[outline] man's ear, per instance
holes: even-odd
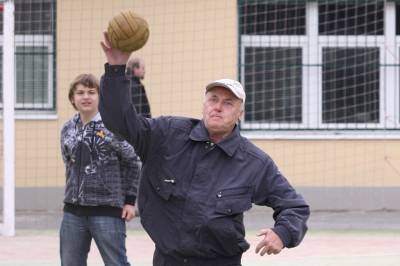
[[[236,123],[238,125],[240,122],[243,116],[244,112],[244,110],[241,110],[240,113],[239,117]]]

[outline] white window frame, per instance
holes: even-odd
[[[323,129],[352,129],[350,130],[359,129],[384,129],[385,110],[383,102],[384,104],[384,96],[385,90],[383,82],[384,78],[384,67],[382,67],[384,60],[384,44],[383,37],[371,36],[360,37],[354,36],[336,36],[334,43],[327,40],[332,38],[331,37],[327,37],[319,37],[319,61],[321,65],[318,76],[320,77],[319,81],[318,100],[319,98],[321,103],[316,107],[318,108],[319,122],[316,128]],[[378,48],[379,50],[379,114],[379,123],[322,123],[322,109],[323,108],[322,101],[322,95],[323,91],[322,84],[323,83],[322,74],[323,55],[322,50],[325,48],[346,48],[350,49],[355,48]],[[374,39],[371,42],[365,41],[367,39]]]
[[[53,88],[54,80],[53,76],[54,66],[54,55],[53,35],[15,35],[15,43],[16,47],[22,47],[26,46],[35,47],[47,47],[49,55],[48,58],[48,63],[47,76],[48,80],[47,89],[47,102],[43,103],[17,103],[17,90],[15,93],[15,107],[23,109],[34,109],[33,112],[41,111],[39,109],[54,109],[54,93]],[[3,37],[1,34],[0,39],[0,46],[4,45],[3,44]],[[2,108],[2,103],[0,103],[0,107]]]
[[[400,87],[399,81],[400,69],[394,66],[398,63],[396,59],[400,53],[400,37],[396,37],[396,27],[395,19],[396,7],[394,2],[387,2],[384,7],[384,19],[385,35],[377,36],[344,36],[318,35],[318,2],[306,2],[306,34],[299,36],[290,36],[240,35],[241,47],[240,54],[242,65],[240,70],[242,79],[244,76],[244,52],[247,47],[297,47],[302,49],[303,70],[302,85],[302,123],[262,123],[242,121],[241,126],[246,136],[253,138],[307,138],[357,138],[361,136],[365,138],[380,138],[389,136],[393,138],[400,138],[400,132],[387,132],[386,129],[400,129],[399,91]],[[322,49],[327,47],[349,48],[364,47],[375,47],[379,49],[379,123],[322,123]],[[279,129],[279,131],[265,131],[265,129]],[[246,87],[245,80],[242,81]]]
[[[300,48],[302,51],[302,63],[304,66],[305,62],[306,43],[307,44],[306,36],[295,36],[297,39],[297,41],[293,41],[291,37],[285,36],[277,36],[243,35],[241,38],[242,42],[241,51],[241,61],[244,62],[245,54],[245,49],[249,47],[280,48],[288,47],[293,48]],[[306,117],[304,107],[302,113],[303,123],[268,123],[250,122],[246,122],[244,119],[240,126],[244,129],[278,129],[282,128],[287,129],[292,129],[307,128],[304,122],[304,118]],[[304,103],[308,90],[303,88],[308,88],[308,80],[305,78],[307,74],[307,68],[302,68],[302,103],[303,107],[306,103]],[[243,78],[246,74],[243,66],[240,71]],[[244,87],[245,85],[245,81],[243,81]]]

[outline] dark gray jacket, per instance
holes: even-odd
[[[124,78],[124,66],[107,66],[101,82],[100,110],[104,122],[109,129],[127,139],[134,147],[144,164],[139,195],[139,206],[141,214],[141,222],[161,253],[174,258],[181,262],[194,261],[193,265],[230,265],[250,247],[245,238],[245,232],[243,224],[243,213],[252,207],[252,203],[273,208],[275,223],[273,229],[280,237],[286,247],[294,247],[300,243],[307,229],[306,222],[309,216],[309,207],[303,199],[293,188],[279,170],[271,158],[241,135],[237,126],[226,139],[216,144],[210,142],[207,131],[202,120],[176,117],[160,117],[156,119],[147,119],[137,115],[128,98],[129,81]],[[215,263],[218,259],[234,258],[231,262]],[[214,264],[206,264],[208,258]]]
[[[134,205],[137,193],[138,180],[139,176],[139,168],[133,147],[123,140],[119,140],[108,130],[104,126],[99,113],[84,127],[78,114],[76,115],[63,126],[61,133],[61,145],[62,155],[66,169],[66,182],[64,202],[76,205],[87,206],[108,206],[121,208],[125,204],[130,204]]]

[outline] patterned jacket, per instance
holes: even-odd
[[[124,204],[134,204],[136,199],[139,175],[140,171],[136,155],[132,146],[125,141],[118,139],[115,135],[105,128],[99,113],[89,122],[84,127],[78,113],[63,126],[61,133],[61,145],[62,155],[66,168],[66,181],[64,202],[77,205],[88,206],[109,206],[122,208]]]

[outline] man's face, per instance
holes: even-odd
[[[140,79],[144,79],[145,73],[145,67],[143,63],[141,62],[140,61],[139,67],[133,69],[133,75],[138,78]]]
[[[96,88],[90,88],[85,86],[81,84],[78,84],[74,92],[71,102],[77,111],[82,114],[93,114],[97,113],[98,110],[99,96],[98,92]]]
[[[225,88],[221,87],[214,87],[207,92],[205,96],[205,100],[203,106],[203,118],[205,125],[208,130],[210,137],[217,136],[221,138],[221,139],[229,135],[242,114],[242,101],[238,98],[229,90]]]

